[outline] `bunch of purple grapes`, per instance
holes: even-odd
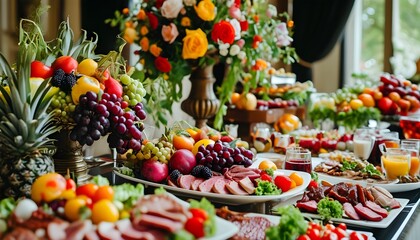
[[[254,154],[252,151],[248,150],[243,147],[232,147],[227,143],[218,140],[213,144],[208,144],[205,148],[202,144],[198,149],[198,151],[195,156],[196,158],[197,164],[203,165],[208,167],[214,171],[221,172],[225,168],[229,168],[233,165],[243,165],[248,168],[252,163],[252,159],[254,158]]]
[[[81,144],[91,145],[102,136],[110,133],[107,140],[110,148],[116,148],[118,153],[124,154],[129,148],[136,152],[140,151],[142,142],[142,132],[144,129],[143,123],[139,121],[146,119],[146,113],[141,102],[129,109],[129,104],[114,94],[103,93],[99,100],[97,94],[90,91],[81,96],[75,111],[74,118],[76,126],[70,134],[70,138],[77,141]]]

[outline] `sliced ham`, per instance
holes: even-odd
[[[183,223],[176,221],[163,217],[156,216],[148,214],[143,214],[138,218],[138,222],[133,223],[136,225],[144,225],[156,228],[159,228],[169,232],[173,233],[183,228]]]
[[[243,178],[243,179],[239,181],[239,185],[249,194],[253,194],[255,190],[255,187],[253,183],[250,179],[249,177],[247,177]]]
[[[73,222],[65,229],[66,235],[66,239],[70,240],[75,239],[73,240],[83,239],[86,233],[90,232],[93,228],[93,225],[91,221],[89,220],[78,220],[80,221]],[[114,238],[117,239],[119,238]]]
[[[168,185],[174,187],[179,187],[169,178],[168,177],[167,183]]]
[[[116,226],[118,230],[122,233],[122,237],[125,239],[132,240],[140,239],[145,240],[151,240],[155,239],[154,235],[146,231],[140,231],[134,228],[130,220],[128,219],[124,219],[116,222]]]
[[[167,218],[171,220],[177,221],[185,223],[187,220],[187,215],[182,212],[175,212],[167,211],[163,209],[158,208],[160,209],[154,208],[156,209],[148,209],[147,214]]]
[[[360,218],[353,206],[353,205],[347,202],[343,204],[343,208],[346,215],[350,218],[356,220],[360,220]]]
[[[309,200],[311,201],[301,202],[297,202],[296,207],[297,207],[301,210],[308,212],[315,213],[317,213],[317,202],[314,200]]]
[[[47,235],[49,239],[54,240],[64,239],[66,238],[66,234],[65,229],[69,226],[69,222],[51,222],[47,227]]]
[[[116,227],[114,223],[108,222],[102,221],[104,222],[100,222],[97,227],[97,232],[101,239],[112,240],[116,240],[123,239],[121,233],[118,229],[114,228]]]
[[[226,187],[229,191],[231,193],[235,195],[249,195],[237,182],[233,181],[232,181],[227,184],[226,183]]]
[[[184,189],[188,189],[188,190],[190,189],[192,184],[196,178],[195,176],[191,175],[183,175],[178,178],[178,186],[179,186]]]
[[[370,209],[366,207],[365,207],[360,203],[358,203],[354,208],[359,216],[363,219],[371,221],[380,221],[384,218],[383,217]]]
[[[199,191],[204,192],[210,192],[212,190],[213,186],[218,179],[224,179],[224,177],[222,176],[215,176],[211,178],[206,180],[199,184],[198,189]]]
[[[191,190],[198,190],[198,186],[204,181],[206,180],[202,178],[196,178],[191,185]]]
[[[365,188],[364,189],[361,185],[357,184],[356,187],[357,189],[358,201],[364,205],[367,200],[366,201]]]
[[[84,237],[83,239],[86,240],[100,240],[100,238],[96,231],[97,230],[92,230],[88,232],[87,232]],[[63,239],[65,239],[64,237]]]
[[[212,191],[216,193],[223,194],[230,194],[230,193],[226,187],[226,184],[230,182],[232,180],[224,179],[219,179],[214,183]]]
[[[366,201],[365,203],[365,207],[369,208],[370,209],[380,215],[384,218],[386,218],[388,215],[389,214],[387,210],[383,208],[374,202],[370,201]]]

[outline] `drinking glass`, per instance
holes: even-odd
[[[362,129],[357,129],[354,134],[353,138],[354,148],[354,155],[359,158],[363,160],[367,160],[369,157],[372,151],[373,147],[375,143],[375,137],[373,133],[372,129],[364,128]]]
[[[226,124],[225,127],[226,132],[232,137],[235,138],[239,137],[238,136],[238,126],[240,125],[236,124]]]
[[[303,171],[309,173],[311,173],[312,170],[311,153],[309,150],[301,147],[290,147],[286,149],[286,156],[285,158],[284,169],[290,170]]]
[[[282,154],[285,154],[287,147],[292,143],[291,136],[287,134],[283,134],[279,132],[274,132],[273,135],[273,148],[274,152]]]
[[[409,172],[410,176],[414,177],[419,174],[420,164],[419,155],[420,145],[420,141],[412,139],[414,140],[409,139],[411,140],[401,140],[401,148],[408,150],[411,153],[410,170]]]
[[[382,151],[381,164],[383,171],[388,179],[391,180],[397,179],[398,177],[408,175],[410,168],[411,152],[408,150],[400,148],[385,148],[385,151]],[[380,144],[383,145],[385,144]]]
[[[271,135],[270,128],[265,126],[257,126],[256,130],[254,134],[253,145],[257,152],[267,152],[271,149],[272,145],[271,140]]]

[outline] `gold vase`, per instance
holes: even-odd
[[[216,80],[213,74],[213,69],[214,65],[209,65],[204,67],[196,67],[192,72],[189,78],[191,82],[191,88],[189,96],[181,104],[181,109],[195,119],[196,123],[195,122],[196,127],[200,128],[206,126],[207,120],[213,117],[216,113],[219,107],[220,103],[215,94],[213,89],[213,85]]]
[[[82,148],[83,147],[80,143],[76,141],[72,141],[69,136],[70,132],[69,130],[62,130],[54,135],[54,136],[57,141],[55,143],[57,150],[53,157],[54,159],[54,163],[55,171],[60,174],[65,175],[69,171],[70,173],[74,173],[78,183],[82,183],[86,181],[92,177],[88,173],[88,166],[84,159],[84,156]]]

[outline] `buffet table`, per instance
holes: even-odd
[[[420,217],[419,213],[420,191],[418,190],[403,192],[393,194],[395,198],[402,198],[409,199],[409,202],[402,211],[390,225],[386,228],[368,228],[353,226],[350,225],[349,228],[356,230],[372,232],[375,238],[379,240],[393,239],[412,239],[416,232],[419,222],[415,220]],[[92,166],[89,173],[92,175],[101,175],[109,180],[113,184],[121,184],[129,181],[118,176],[112,172],[113,162],[105,162],[104,164]],[[269,214],[271,213],[271,208],[280,202],[267,202],[262,204],[250,204],[231,206],[228,207],[234,211],[251,212],[255,212]],[[153,188],[145,186],[145,193],[153,192]],[[220,207],[223,205],[215,204],[216,207]],[[137,184],[132,182],[130,183]]]

